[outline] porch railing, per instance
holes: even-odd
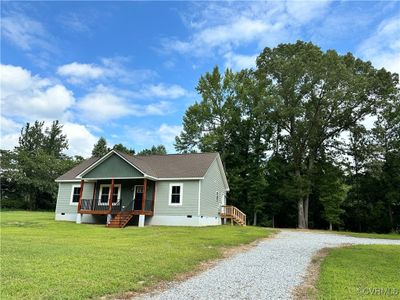
[[[81,206],[81,210],[96,211],[109,211],[109,204],[107,203],[100,202],[100,200],[98,199],[82,199]],[[112,212],[121,210],[121,201],[119,198],[118,201],[114,203],[112,203]]]

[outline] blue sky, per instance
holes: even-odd
[[[182,117],[188,106],[201,98],[194,90],[199,77],[216,65],[223,69],[228,67],[237,70],[254,67],[256,57],[264,47],[273,47],[281,43],[303,40],[312,41],[323,49],[335,49],[341,53],[351,52],[363,59],[372,61],[375,66],[384,67],[394,72],[400,72],[400,2],[347,1],[199,2],[1,2],[1,148],[10,149],[17,144],[20,129],[25,122],[60,120],[71,144],[67,154],[89,156],[93,145],[100,136],[105,136],[110,146],[118,142],[137,150],[163,143],[172,153],[174,138],[181,130]]]

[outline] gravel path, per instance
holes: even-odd
[[[333,247],[343,244],[393,244],[400,245],[400,241],[379,239],[357,238],[333,234],[287,231],[281,231],[275,238],[261,242],[249,251],[241,253],[220,262],[216,266],[185,281],[173,285],[168,289],[160,293],[143,295],[141,299],[221,299],[291,299],[291,290],[297,285],[300,284],[313,255],[319,250],[325,247]]]

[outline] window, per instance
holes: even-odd
[[[170,184],[169,199],[169,205],[182,205],[183,186],[182,182],[178,184]]]
[[[101,186],[100,184],[99,201],[99,205],[108,205],[109,196],[111,185],[106,185],[102,184]],[[118,185],[114,185],[114,189],[112,197],[112,203],[115,204],[120,200],[121,186],[119,183]]]
[[[71,193],[70,204],[73,205],[77,205],[79,203],[80,189],[80,185],[73,185],[72,188]]]

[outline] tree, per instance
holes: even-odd
[[[1,158],[2,182],[2,199],[15,200],[17,205],[31,209],[44,208],[48,209],[54,207],[57,190],[57,185],[54,180],[73,166],[75,162],[64,155],[63,151],[67,149],[68,145],[65,135],[62,134],[62,126],[55,120],[49,128],[44,128],[44,122],[36,121],[32,126],[29,122],[22,128],[18,146],[12,151],[1,151]]]
[[[121,151],[122,152],[133,155],[135,154],[135,150],[134,149],[130,149],[124,146],[123,144],[119,143],[120,144],[116,144],[113,146],[113,150]]]
[[[322,147],[328,151],[330,146],[340,134],[356,124],[366,116],[374,112],[378,103],[383,102],[387,97],[392,97],[396,90],[397,79],[384,69],[377,70],[368,62],[364,62],[355,58],[350,54],[340,55],[334,50],[323,51],[313,44],[299,41],[295,44],[282,44],[273,49],[266,47],[257,60],[257,71],[260,77],[264,79],[267,88],[271,88],[271,83],[277,100],[274,110],[274,119],[280,132],[281,142],[286,150],[289,161],[293,168],[294,182],[299,184],[298,199],[298,227],[307,229],[308,225],[309,200],[312,189],[311,179],[314,172],[315,162]]]
[[[163,155],[167,154],[167,153],[166,149],[164,145],[160,145],[156,146],[153,145],[150,149],[144,149],[137,154],[138,155]]]
[[[109,148],[107,147],[107,143],[105,138],[104,137],[100,137],[96,144],[94,146],[92,152],[92,156],[95,157],[101,157],[108,153],[109,152]]]

